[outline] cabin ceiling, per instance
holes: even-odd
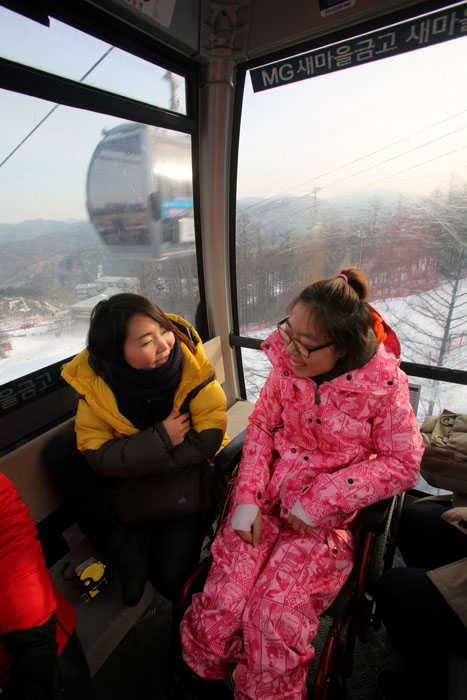
[[[335,5],[333,0],[243,0],[86,0],[87,3],[98,7],[153,36],[167,45],[196,60],[205,61],[214,55],[231,55],[238,62],[259,58],[279,50],[337,31],[420,4],[415,0],[348,0],[349,8],[338,8],[326,16],[324,6]],[[448,3],[437,3],[441,6]]]

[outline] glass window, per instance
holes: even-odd
[[[386,316],[400,336],[404,360],[461,369],[467,366],[466,242],[467,234],[467,101],[460,87],[467,81],[467,37],[254,94],[247,75],[240,138],[237,205],[237,274],[240,333],[257,337],[259,329],[271,327],[284,313],[288,302],[299,290],[314,280],[334,275],[343,265],[356,264],[365,270],[370,283],[371,302]]]
[[[259,396],[260,391],[266,380],[270,372],[271,366],[267,358],[262,351],[242,347],[241,352],[246,391],[248,401],[255,403]]]
[[[199,298],[194,233],[191,152],[191,136],[88,111],[60,106],[0,168],[0,190],[2,194],[0,231],[0,384],[61,360],[81,350],[84,345],[91,310],[98,301],[119,292],[140,292],[156,301],[164,310],[177,313],[194,322]],[[13,150],[31,129],[52,108],[49,102],[3,90],[0,94],[2,129],[0,140],[0,163]]]
[[[465,370],[467,363],[467,255],[467,101],[459,87],[467,80],[467,37],[254,94],[247,75],[240,138],[237,192],[236,259],[240,334],[264,339],[285,314],[288,302],[310,281],[334,275],[342,267],[355,263],[366,272],[370,285],[370,301],[380,310],[401,338],[402,360]],[[426,416],[439,413],[444,409],[466,411],[467,386],[410,377],[409,383],[420,386],[417,416],[420,426]],[[271,367],[263,352],[242,348],[242,361],[248,400],[255,401]],[[440,491],[420,478],[416,487],[432,493]]]
[[[185,80],[182,76],[167,71],[151,63],[106,43],[65,24],[51,18],[49,27],[43,26],[9,10],[0,7],[0,55],[4,58],[52,73],[99,88],[186,115]]]

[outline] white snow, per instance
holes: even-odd
[[[10,338],[13,349],[8,357],[0,360],[0,385],[26,375],[34,371],[65,359],[80,352],[85,345],[86,340],[85,329],[82,334],[64,334],[58,337],[52,333],[30,334]]]

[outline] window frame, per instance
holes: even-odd
[[[4,58],[0,58],[0,87],[9,91],[49,101],[54,104],[72,107],[164,128],[190,135],[192,158],[195,245],[200,301],[200,335],[205,339],[210,338],[207,320],[200,213],[198,101],[198,90],[200,78],[200,66],[194,61],[157,42],[154,38],[103,11],[71,2],[65,7],[47,9],[48,14],[56,19],[167,70],[175,72],[185,79],[186,99],[186,115],[175,112],[66,78]],[[67,419],[74,413],[76,406],[76,396],[61,379],[57,379],[47,395],[27,403],[0,416],[0,455],[10,451]],[[69,358],[64,358],[59,362],[37,370],[12,381],[24,381],[47,369],[53,370],[56,376],[58,368]],[[8,386],[11,382],[5,382],[0,388]]]
[[[342,41],[358,35],[362,35],[398,22],[407,21],[419,15],[447,7],[453,3],[445,2],[425,2],[354,25],[347,28],[317,37],[238,64],[237,69],[237,88],[234,105],[231,161],[229,235],[230,285],[232,320],[232,330],[230,334],[230,344],[235,353],[241,400],[246,400],[247,396],[241,351],[242,347],[260,350],[262,340],[240,335],[238,292],[236,273],[237,267],[236,229],[237,207],[237,182],[240,136],[245,82],[248,70]],[[402,361],[401,367],[409,377],[417,377],[437,380],[437,381],[467,385],[467,371],[449,368]]]

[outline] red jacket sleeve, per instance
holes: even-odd
[[[44,624],[56,609],[56,603],[51,580],[48,573],[40,544],[36,537],[37,531],[26,506],[21,500],[11,481],[5,475],[0,474],[0,632],[1,636],[13,630],[27,629]]]

